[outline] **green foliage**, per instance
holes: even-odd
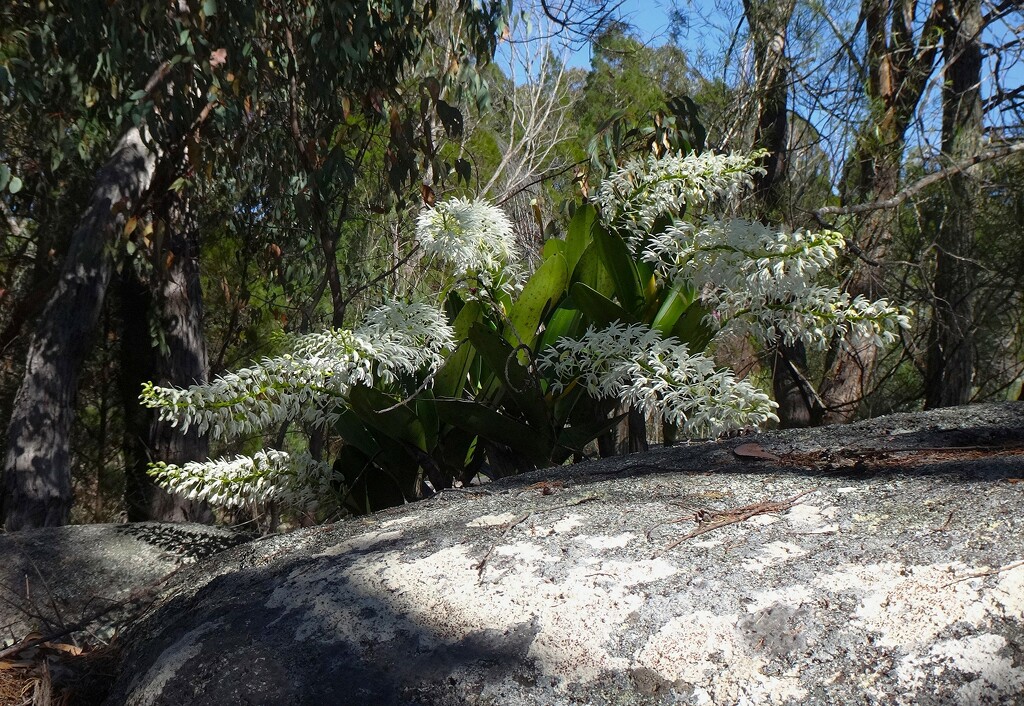
[[[656,48],[650,48],[631,35],[623,24],[611,24],[593,44],[592,69],[588,75],[583,91],[585,100],[580,103],[579,116],[582,135],[593,135],[601,133],[601,127],[612,116],[623,117],[633,124],[644,122],[648,116],[666,110],[669,98],[688,94],[686,57],[679,48],[669,44]]]

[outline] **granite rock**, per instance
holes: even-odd
[[[374,515],[248,543],[184,569],[161,603],[133,632],[108,705],[219,704],[481,705],[600,704],[1024,704],[1024,405],[1010,403],[887,417],[844,427],[775,432],[713,443],[681,445],[640,455],[550,469],[477,488],[445,492],[431,499]]]
[[[144,523],[77,525],[0,533],[0,646],[17,642],[33,631],[46,635],[83,623],[81,632],[90,632],[101,638],[109,638],[118,627],[131,620],[138,605],[124,601],[153,587],[152,597],[158,594],[159,583],[181,567],[245,541],[247,537],[227,529],[187,523]],[[93,623],[90,617],[113,606],[112,610]]]

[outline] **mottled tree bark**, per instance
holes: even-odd
[[[24,377],[15,400],[9,425],[0,510],[7,530],[66,524],[72,502],[69,446],[80,367],[88,352],[112,270],[111,245],[122,235],[126,220],[142,201],[155,174],[158,156],[151,144],[147,144],[139,128],[133,127],[119,140],[106,164],[97,174],[95,187],[70,244],[60,279],[36,323],[28,353]]]
[[[753,44],[755,69],[755,101],[757,109],[754,143],[756,147],[767,149],[768,154],[761,163],[767,173],[755,176],[755,194],[768,212],[775,212],[781,207],[782,187],[788,174],[788,99],[789,67],[786,49],[788,28],[795,6],[795,0],[744,0],[744,11]]]
[[[972,258],[975,238],[975,187],[969,171],[950,175],[940,226],[936,235],[937,264],[934,285],[933,311],[926,364],[926,408],[953,406],[967,403],[971,398],[974,363],[974,351],[971,339],[974,326],[973,303],[972,299],[976,276]],[[979,0],[951,0],[945,16],[943,51],[945,66],[943,98],[942,151],[946,159],[954,163],[979,152],[982,140],[982,108],[980,90],[982,60],[981,39],[982,14]]]
[[[160,461],[176,464],[207,459],[209,442],[194,427],[187,432],[160,420],[157,413],[140,405],[138,397],[142,384],[151,380],[162,386],[185,386],[208,381],[209,366],[202,324],[203,310],[199,271],[198,225],[188,198],[169,197],[157,214],[157,230],[162,247],[152,254],[154,272],[144,280],[131,267],[126,267],[121,279],[123,324],[122,335],[122,391],[125,410],[125,442],[126,501],[129,521],[149,520],[211,522],[215,519],[209,506],[172,495],[156,485],[146,472],[151,462]],[[154,340],[153,327],[162,331],[162,340]]]

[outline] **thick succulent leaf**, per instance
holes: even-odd
[[[577,334],[582,318],[582,313],[579,309],[568,306],[568,302],[564,302],[550,313],[544,323],[544,329],[536,349],[538,353],[551,346],[561,337],[571,337]]]
[[[556,238],[550,238],[544,242],[542,250],[542,258],[547,259],[556,255],[560,255],[565,256],[566,244],[563,240]]]
[[[600,436],[616,427],[620,422],[628,416],[628,412],[602,420],[594,420],[588,423],[578,424],[565,428],[559,436],[558,441],[558,449],[552,461],[556,463],[564,462],[572,453],[581,453],[586,445]]]
[[[570,222],[566,236],[564,253],[569,271],[573,272],[587,248],[593,241],[593,230],[598,221],[598,214],[596,208],[589,203],[578,208]]]
[[[644,286],[641,281],[637,266],[628,247],[621,237],[602,228],[594,228],[594,242],[598,246],[605,265],[614,283],[616,297],[624,309],[631,312],[637,312],[644,306]]]
[[[544,317],[565,295],[568,283],[568,273],[565,258],[557,254],[545,260],[531,276],[509,311],[509,324],[506,328],[505,339],[515,345],[523,344],[531,347],[536,339],[539,326]]]
[[[711,340],[715,332],[712,328],[705,323],[704,318],[711,312],[699,302],[694,302],[677,321],[670,332],[682,342],[687,344],[688,348],[691,353],[703,351]]]
[[[603,256],[599,247],[596,243],[591,242],[585,249],[583,253],[572,272],[571,282],[584,284],[610,298],[615,292],[615,283],[604,262]]]
[[[434,456],[440,467],[454,478],[466,480],[466,475],[479,465],[476,461],[476,434],[460,427],[446,423],[445,427],[440,436],[438,447]],[[435,402],[435,414],[437,409]]]
[[[547,462],[552,452],[551,444],[529,426],[476,402],[469,400],[437,400],[436,405],[439,417],[449,423],[495,443],[501,444],[537,463]]]
[[[472,324],[478,322],[482,316],[482,307],[479,301],[470,301],[463,306],[453,322],[453,328],[455,332],[455,340],[461,342],[456,350],[450,354],[442,367],[435,376],[432,389],[437,397],[461,397],[466,384],[475,352],[468,340],[469,329]]]
[[[340,414],[335,424],[335,429],[346,445],[354,447],[369,457],[376,455],[380,449],[375,437],[368,429],[364,421],[350,408],[346,408]]]
[[[627,323],[636,323],[635,318],[617,303],[583,283],[575,283],[571,289],[572,299],[583,313],[589,323],[600,328],[616,321]]]
[[[402,488],[402,483],[382,468],[368,456],[353,446],[345,445],[340,450],[334,464],[335,470],[344,476],[347,492],[343,502],[354,514],[368,514],[389,507],[400,505],[413,497],[407,497]]]
[[[429,450],[426,443],[426,432],[415,411],[407,404],[396,405],[396,399],[375,389],[364,386],[356,386],[350,391],[349,400],[352,409],[370,428],[391,438],[411,445],[425,452]],[[387,443],[381,443],[382,450],[386,450]]]
[[[428,452],[436,448],[440,430],[440,423],[434,407],[434,396],[431,390],[427,389],[419,393],[414,403],[415,414],[423,430],[424,436],[424,449]]]
[[[677,284],[666,292],[659,309],[652,319],[651,328],[659,331],[666,336],[671,335],[674,327],[679,319],[693,303],[694,295],[692,287],[684,284]]]
[[[489,366],[502,387],[502,400],[508,400],[516,407],[533,430],[532,434],[541,436],[549,441],[553,436],[551,414],[543,394],[539,386],[539,382],[519,360],[516,350],[488,327],[477,324],[470,331],[470,339],[479,354]]]

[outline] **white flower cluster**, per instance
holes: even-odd
[[[661,233],[653,234],[640,255],[646,261],[652,263],[660,276],[671,281],[683,279],[691,282],[698,290],[710,285],[733,289],[752,288],[764,291],[783,289],[787,291],[804,287],[833,262],[844,245],[843,235],[833,231],[814,233],[800,230],[790,233],[779,231],[759,223],[741,219],[719,219],[706,215],[699,223],[681,222],[671,226]]]
[[[331,470],[329,465],[315,460],[307,454],[290,454],[275,450],[258,451],[253,457],[237,456],[233,459],[222,459],[203,462],[190,462],[180,466],[159,463],[152,466],[149,472],[160,486],[190,500],[207,501],[211,506],[229,508],[273,501],[286,505],[312,510],[331,498],[333,492],[330,486]]]
[[[663,216],[676,217],[692,205],[706,208],[717,202],[734,201],[754,184],[752,175],[764,170],[755,164],[764,153],[759,151],[748,155],[723,155],[710,152],[656,156],[633,160],[606,177],[599,187],[596,196],[604,222],[625,230],[630,242],[642,241],[651,231],[656,221]]]
[[[707,319],[709,323],[752,333],[763,340],[774,341],[779,332],[789,344],[798,339],[823,349],[835,336],[843,336],[852,328],[863,335],[872,337],[879,346],[894,342],[896,327],[909,328],[908,314],[883,299],[873,302],[816,284],[817,277],[835,261],[845,244],[841,235],[835,232],[781,231],[744,219],[717,219],[708,215],[698,223],[678,223],[651,237],[640,256],[653,265],[659,276],[670,281],[688,282],[701,293],[701,301],[715,313]]]
[[[659,332],[641,324],[627,325],[616,322],[603,329],[589,328],[580,339],[562,338],[539,357],[539,367],[554,377],[553,387],[557,392],[573,381],[585,387],[589,395],[598,399],[614,398],[678,427],[687,436],[715,435],[725,430],[759,425],[770,419],[778,420],[773,411],[776,406],[767,395],[746,381],[739,380],[729,371],[716,369],[713,361],[702,354],[692,354],[674,338],[662,338]]]
[[[219,377],[211,382],[182,389],[146,385],[141,396],[143,405],[160,410],[161,418],[184,427],[198,426],[200,433],[210,432],[216,438],[226,438],[259,431],[289,420],[321,425],[331,423],[350,388],[356,384],[373,385],[376,380],[387,384],[403,374],[413,374],[425,368],[432,371],[443,364],[443,351],[453,348],[454,332],[437,309],[423,304],[392,303],[372,310],[361,327],[355,331],[334,330],[298,337],[289,354],[265,359],[256,365]]]
[[[515,238],[510,221],[501,209],[484,201],[453,198],[423,210],[417,220],[416,239],[425,252],[442,260],[456,273],[477,275],[501,272],[516,256]]]
[[[859,336],[870,338],[874,346],[881,347],[896,342],[898,329],[910,329],[910,311],[890,304],[886,299],[871,301],[860,295],[853,297],[836,287],[810,286],[784,296],[748,291],[712,290],[703,297],[705,304],[713,309],[718,316],[711,316],[708,320],[729,330],[749,333],[765,341],[773,342],[780,336],[787,344],[800,340],[808,345],[823,349],[836,337],[844,338],[851,330]]]

